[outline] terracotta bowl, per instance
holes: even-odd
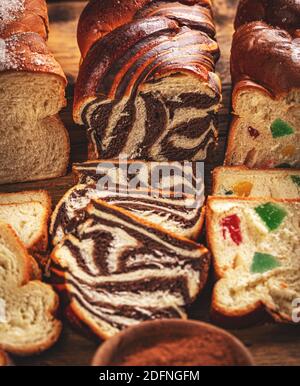
[[[236,338],[227,332],[212,325],[196,321],[188,321],[173,319],[175,320],[160,320],[141,323],[133,327],[131,327],[116,335],[102,344],[96,353],[92,361],[92,366],[108,366],[122,364],[122,360],[128,355],[134,355],[135,347],[139,347],[139,350],[143,348],[143,343],[148,349],[169,339],[180,339],[197,337],[199,343],[199,337],[209,337],[209,341],[221,346],[226,348],[230,354],[233,363],[228,363],[228,365],[244,366],[252,366],[254,363],[251,355],[247,348]],[[199,357],[199,366],[209,365]]]

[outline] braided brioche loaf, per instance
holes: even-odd
[[[286,166],[299,167],[300,163],[300,47],[300,6],[299,1],[281,0],[276,2],[265,0],[245,0],[240,2],[235,23],[236,31],[233,38],[231,60],[231,72],[234,85],[233,96],[233,107],[235,116],[231,127],[225,164],[230,165],[246,165],[250,167],[271,167]]]
[[[77,123],[86,125],[90,142],[89,159],[100,158],[104,159],[115,158],[122,155],[132,159],[139,159],[160,161],[169,160],[204,160],[215,145],[217,136],[216,117],[221,98],[221,87],[219,78],[214,72],[216,62],[219,56],[219,49],[215,39],[215,31],[210,0],[153,1],[149,0],[127,1],[110,0],[100,1],[91,0],[81,15],[78,28],[78,41],[83,59],[76,85],[74,103],[74,119]]]
[[[65,295],[69,305],[70,313],[90,328],[101,338],[108,338],[124,328],[145,320],[165,318],[186,318],[185,307],[195,300],[206,282],[210,263],[209,251],[200,245],[155,226],[124,210],[101,201],[93,201],[87,208],[85,218],[78,222],[76,227],[54,250],[52,256],[53,283],[61,293]]]
[[[56,61],[46,45],[45,40],[48,34],[48,21],[46,4],[44,0],[2,0],[0,7],[0,128],[0,161],[1,165],[0,176],[0,183],[7,183],[57,177],[65,173],[68,162],[69,148],[69,141],[67,132],[57,114],[65,104],[65,95],[66,78],[60,66]]]

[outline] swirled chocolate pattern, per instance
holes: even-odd
[[[127,210],[138,216],[151,222],[162,226],[167,230],[174,232],[178,235],[197,240],[201,230],[203,222],[203,205],[204,197],[201,199],[191,195],[184,195],[178,198],[173,192],[152,191],[144,190],[120,191],[114,192],[107,190],[98,190],[96,185],[77,185],[66,193],[54,211],[50,227],[50,232],[52,240],[55,245],[63,239],[68,234],[73,232],[77,227],[79,221],[86,217],[86,206],[94,199],[100,199],[106,202]]]
[[[204,196],[204,171],[199,163],[195,162],[190,163],[182,162],[151,162],[120,160],[95,160],[73,165],[72,170],[77,184],[87,184],[98,185],[99,190],[137,190],[141,189],[148,190],[163,190],[168,192],[181,193],[197,196]]]
[[[131,159],[162,161],[171,160],[205,160],[217,141],[216,115],[221,101],[221,87],[219,78],[214,72],[216,62],[219,56],[219,48],[214,38],[215,32],[209,2],[156,2],[156,1],[137,2],[133,9],[127,9],[131,16],[121,18],[105,33],[99,25],[108,26],[103,15],[106,15],[105,8],[111,6],[102,4],[102,14],[98,13],[99,20],[97,34],[98,38],[89,49],[81,66],[75,91],[74,108],[74,118],[77,123],[86,125],[91,146],[90,145],[89,159],[99,158],[106,159],[116,158],[121,155]],[[84,41],[91,37],[86,21],[90,18],[83,15],[79,28],[84,30],[83,37],[79,38],[81,47],[85,46]],[[124,5],[119,2],[114,7],[115,12]],[[91,2],[90,11],[95,7],[96,15],[98,7]]]
[[[108,338],[124,328],[145,320],[164,318],[186,318],[185,307],[195,300],[206,282],[210,261],[209,253],[207,249],[197,244],[164,231],[160,227],[154,226],[119,208],[100,201],[94,201],[88,206],[86,218],[79,222],[75,233],[66,237],[55,249],[52,254],[52,273],[53,283],[68,296],[69,307],[76,316],[102,338]]]

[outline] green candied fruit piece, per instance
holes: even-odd
[[[291,178],[294,183],[299,187],[300,187],[300,176],[292,175]]]
[[[268,254],[256,252],[254,255],[253,261],[251,267],[251,272],[254,273],[263,273],[274,269],[280,266],[280,264],[275,256]]]
[[[271,124],[271,130],[273,138],[277,138],[293,134],[294,132],[294,128],[286,122],[278,118]]]
[[[280,226],[287,214],[286,210],[279,206],[279,205],[271,203],[266,203],[255,208],[256,213],[257,213],[269,229],[271,231],[275,230]]]

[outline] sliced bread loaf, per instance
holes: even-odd
[[[208,242],[213,255],[216,274],[220,279],[214,288],[212,308],[214,317],[224,323],[247,324],[253,321],[254,316],[260,315],[260,311],[264,309],[273,315],[276,320],[283,322],[292,322],[296,307],[295,302],[300,299],[300,246],[299,242],[300,232],[300,200],[244,199],[236,199],[220,197],[210,197],[208,201],[207,214],[207,232]]]
[[[208,250],[200,245],[146,222],[125,210],[101,201],[94,201],[88,206],[86,218],[79,223],[73,233],[67,236],[53,251],[52,278],[58,289],[68,296],[69,309],[81,322],[90,327],[95,334],[102,338],[108,338],[127,327],[146,320],[166,318],[186,318],[185,307],[194,301],[206,283],[210,262],[210,256]]]
[[[197,240],[200,234],[204,220],[203,200],[197,199],[191,195],[184,195],[181,197],[177,197],[171,192],[167,192],[143,190],[135,190],[114,192],[107,190],[98,190],[95,185],[76,185],[66,193],[57,206],[53,214],[50,227],[50,233],[54,244],[60,242],[66,234],[72,232],[80,219],[84,218],[85,214],[85,209],[92,199],[100,199],[106,202],[128,210],[139,217],[147,220],[179,235],[195,240]]]
[[[0,337],[0,348],[8,352],[19,355],[28,355],[40,352],[52,346],[59,336],[61,329],[61,323],[54,317],[58,304],[58,300],[57,296],[51,287],[39,281],[30,281],[32,272],[31,269],[31,259],[22,243],[10,226],[4,223],[0,223]]]
[[[69,143],[68,134],[57,114],[65,105],[65,93],[66,79],[60,65],[56,61],[46,45],[44,40],[39,34],[31,32],[20,32],[9,36],[3,37],[0,30],[0,146],[1,150],[0,155],[0,184],[52,178],[63,175],[66,171],[69,154]]]
[[[36,251],[41,252],[46,250],[48,245],[48,224],[50,213],[49,206],[45,206],[39,202],[35,201],[30,201],[28,202],[23,202],[7,204],[0,204],[0,221],[10,224],[22,241],[27,249],[32,252]]]
[[[270,197],[282,199],[291,199],[300,198],[300,170],[286,169],[249,169],[245,167],[217,167],[213,173],[213,196],[220,196],[253,197]]]

